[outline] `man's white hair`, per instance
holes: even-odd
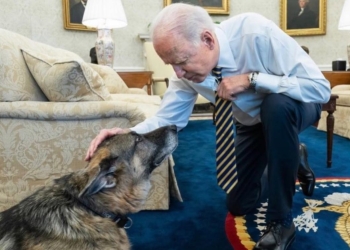
[[[151,38],[153,40],[159,36],[165,34],[170,34],[178,36],[183,38],[195,45],[199,44],[201,39],[200,34],[205,30],[214,31],[215,25],[212,20],[208,13],[205,9],[201,7],[188,4],[180,3],[175,3],[170,5],[169,5],[162,9],[152,22],[150,30]]]

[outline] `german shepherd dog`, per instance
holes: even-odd
[[[177,148],[177,129],[174,125],[163,127],[146,134],[131,133],[116,135],[107,139],[99,146],[86,168],[69,174],[55,180],[52,185],[45,186],[23,200],[18,204],[0,214],[0,250],[6,250],[123,250],[130,249],[130,244],[125,229],[131,222],[126,214],[138,212],[142,207],[150,189],[150,173]]]

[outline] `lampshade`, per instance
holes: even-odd
[[[124,27],[127,25],[127,21],[126,17],[121,0],[88,0],[85,10],[82,23],[87,26],[99,29],[111,29]]]
[[[345,0],[345,3],[344,3],[341,15],[338,26],[339,31],[340,30],[350,30],[350,0]]]

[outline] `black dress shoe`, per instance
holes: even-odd
[[[304,195],[308,196],[312,196],[314,190],[315,184],[315,177],[314,173],[310,167],[309,166],[307,159],[307,152],[306,145],[302,143],[299,145],[300,161],[297,176]]]
[[[293,222],[289,229],[284,227],[283,228],[282,224],[281,224],[273,222],[269,223],[263,235],[256,244],[254,248],[254,250],[287,250],[292,243],[294,242],[295,238],[295,227]]]

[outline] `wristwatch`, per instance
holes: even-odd
[[[249,74],[248,79],[250,83],[250,84],[249,88],[254,89],[255,89],[257,81],[257,79],[259,72],[253,72]]]

